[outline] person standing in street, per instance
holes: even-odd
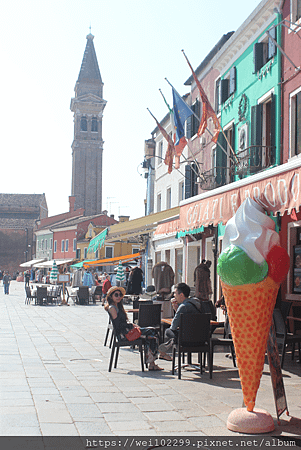
[[[28,270],[27,270],[24,275],[25,281],[25,287],[28,286],[29,286],[30,278],[30,274]]]
[[[11,279],[11,277],[8,272],[5,271],[3,277],[4,294],[9,294],[9,287]]]

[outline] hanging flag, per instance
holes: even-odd
[[[220,125],[217,116],[210,103],[205,92],[202,87],[184,51],[182,50],[186,60],[192,72],[193,77],[196,83],[199,90],[203,106],[202,116],[200,124],[198,131],[198,136],[201,136],[205,131],[207,127],[207,120],[211,117],[214,123],[214,127],[215,127],[213,136],[212,141],[216,143],[217,141],[220,130]]]
[[[176,154],[179,158],[183,151],[183,150],[187,143],[185,136],[184,129],[184,124],[188,117],[192,116],[192,111],[182,98],[177,93],[174,88],[172,88],[173,100],[174,121],[176,132],[176,137],[175,146]]]
[[[166,131],[160,124],[155,117],[150,111],[147,107],[149,112],[156,122],[157,125],[160,131],[168,143],[168,147],[166,153],[164,161],[165,164],[168,165],[168,173],[171,173],[172,171],[173,158],[175,155],[175,149],[174,144],[171,137]]]
[[[290,216],[292,220],[296,221],[298,220],[296,212],[296,210],[294,207],[291,212]]]

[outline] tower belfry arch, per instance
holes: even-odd
[[[102,124],[103,112],[106,102],[103,98],[103,84],[99,68],[93,41],[94,37],[90,32],[87,36],[87,42],[78,78],[75,87],[75,97],[71,99],[71,103],[70,108],[74,116],[74,137],[72,145],[72,184],[71,193],[75,198],[75,209],[84,208],[86,215],[92,215],[102,213],[102,155],[103,151]]]

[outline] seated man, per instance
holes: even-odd
[[[177,342],[178,329],[180,321],[180,313],[190,313],[203,312],[201,306],[201,301],[195,298],[189,298],[190,291],[190,287],[185,283],[179,283],[175,286],[174,295],[174,299],[171,300],[174,309],[176,313],[173,319],[170,328],[165,329],[165,338],[167,338],[167,342],[164,343],[159,346],[159,350],[160,354],[159,358],[164,359],[169,361],[173,359],[165,352],[170,349],[174,342]]]

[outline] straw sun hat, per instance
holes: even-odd
[[[110,288],[107,293],[107,296],[111,296],[115,291],[120,291],[122,295],[122,298],[126,293],[126,292],[124,288],[120,286],[114,286]]]

